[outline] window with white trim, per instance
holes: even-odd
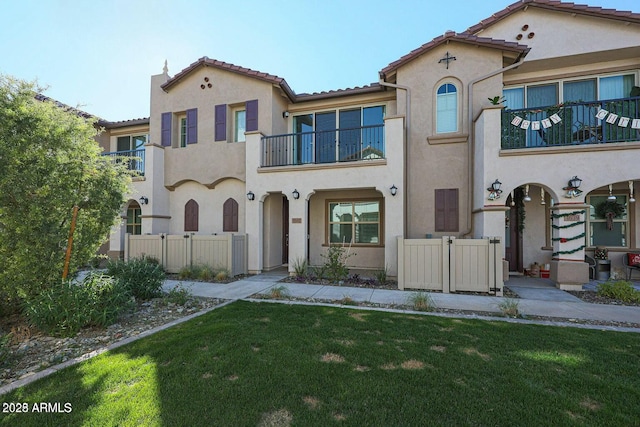
[[[245,142],[246,122],[246,109],[238,109],[240,110],[235,110],[233,115],[234,121],[234,128],[233,126],[234,131],[233,142]]]
[[[366,199],[368,200],[348,201],[329,201],[327,207],[327,228],[328,232],[327,241],[330,244],[374,245],[378,246],[382,246],[381,231],[382,218],[381,211],[381,199]]]
[[[628,247],[629,227],[627,204],[627,195],[613,193],[617,200],[608,200],[608,195],[591,195],[587,197],[587,204],[589,204],[589,215],[587,219],[588,224],[587,229],[589,246],[593,247],[597,246],[612,247]],[[612,210],[605,207],[608,203],[611,207],[611,203],[618,203],[618,215],[606,215]]]
[[[436,100],[436,133],[443,133],[458,132],[458,91],[455,85],[451,83],[444,83],[437,89]]]

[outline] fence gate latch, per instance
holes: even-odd
[[[496,244],[500,243],[500,240],[498,239],[490,239],[489,242],[491,244]]]

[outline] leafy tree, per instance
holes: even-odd
[[[29,298],[50,287],[60,284],[73,209],[77,205],[79,209],[74,237],[70,272],[87,263],[105,240],[123,204],[130,180],[125,168],[100,155],[100,149],[95,140],[97,133],[95,118],[35,95],[41,91],[35,84],[0,75],[0,298],[0,309],[15,308],[20,301]]]

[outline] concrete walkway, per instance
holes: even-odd
[[[299,298],[310,298],[333,301],[339,301],[346,297],[350,297],[353,301],[383,304],[405,304],[413,292],[409,291],[288,283],[278,283],[288,274],[280,271],[252,276],[227,284],[217,284],[198,282],[167,280],[164,286],[166,291],[180,285],[190,290],[193,295],[229,299],[244,299],[254,294],[268,294],[272,287],[285,286],[290,297]],[[580,320],[623,322],[640,324],[640,307],[608,305],[587,303],[572,295],[556,288],[550,280],[512,277],[505,284],[521,298],[517,299],[519,312],[525,316],[544,316]],[[500,306],[507,298],[499,297],[436,293],[429,293],[437,308],[501,314]]]

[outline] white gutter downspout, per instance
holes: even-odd
[[[403,238],[407,238],[408,222],[408,218],[409,218],[407,210],[408,202],[407,179],[407,150],[409,145],[410,125],[410,102],[411,98],[410,93],[410,88],[407,86],[389,83],[384,81],[382,77],[379,78],[379,85],[404,90],[406,93],[406,99],[405,122],[404,130],[403,165],[403,187],[404,195],[403,216],[404,216]]]
[[[461,236],[466,237],[473,233],[473,222],[472,218],[474,186],[473,187],[474,181],[473,177],[474,171],[474,165],[475,159],[473,158],[474,152],[474,137],[473,106],[473,85],[479,82],[517,67],[521,65],[524,61],[524,55],[518,61],[511,65],[482,76],[471,81],[468,85],[468,92],[469,96],[468,101],[468,120],[470,132],[469,131],[468,150],[468,193],[467,224],[467,229]]]

